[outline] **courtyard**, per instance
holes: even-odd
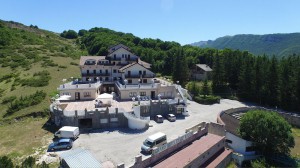
[[[164,132],[167,136],[167,141],[170,141],[185,133],[185,129],[193,126],[202,122],[216,122],[217,114],[223,110],[234,108],[247,106],[240,102],[232,100],[224,99],[219,104],[209,105],[202,105],[197,103],[193,101],[188,101],[188,109],[190,116],[183,118],[179,118],[174,122],[170,122],[166,120],[162,123],[157,123],[151,119],[150,126],[147,130],[143,131],[138,131],[127,129],[122,128],[110,129],[99,129],[81,133],[80,137],[75,141],[73,149],[78,148],[83,148],[89,150],[99,162],[100,162],[106,167],[112,167],[116,166],[121,163],[125,163],[126,168],[127,167],[133,164],[135,159],[135,156],[140,155],[140,148],[144,140],[149,136],[157,132]],[[147,156],[143,155],[143,158],[151,156]]]

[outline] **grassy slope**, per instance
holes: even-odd
[[[32,94],[37,90],[44,90],[48,96],[41,104],[23,109],[23,110],[16,112],[11,116],[6,117],[5,120],[24,115],[29,113],[43,111],[44,109],[49,107],[49,100],[51,93],[55,92],[58,85],[62,83],[62,78],[67,78],[79,76],[79,70],[78,66],[70,65],[71,62],[79,63],[79,56],[86,53],[79,50],[77,45],[75,44],[75,40],[67,40],[58,36],[57,34],[42,30],[30,28],[23,25],[10,23],[11,22],[4,22],[6,26],[6,30],[10,35],[11,39],[10,44],[0,48],[0,58],[5,56],[5,63],[9,61],[14,56],[18,56],[29,61],[29,66],[23,67],[19,66],[15,68],[5,67],[2,62],[2,66],[0,69],[0,77],[12,73],[18,73],[21,79],[25,79],[31,77],[34,73],[46,70],[50,73],[51,79],[48,86],[40,87],[16,86],[15,90],[11,91],[11,88],[14,81],[14,78],[8,81],[4,81],[0,83],[0,88],[6,89],[2,97],[0,97],[0,102],[2,102],[3,98],[10,96],[16,96],[18,97]],[[5,113],[8,105],[0,104],[0,122]],[[46,58],[59,65],[57,66],[42,66]],[[25,55],[36,55],[38,61],[34,61],[31,59],[26,59]],[[65,66],[65,68],[59,67],[60,66]]]
[[[14,77],[7,81],[0,82],[0,88],[5,90],[2,97],[0,97],[0,155],[8,155],[14,159],[15,163],[19,163],[24,157],[44,150],[53,136],[47,129],[43,128],[44,125],[48,119],[46,118],[26,118],[19,120],[15,120],[14,118],[35,112],[39,112],[49,108],[49,99],[58,86],[58,85],[62,83],[62,79],[67,78],[80,76],[80,72],[78,66],[69,64],[72,62],[79,63],[79,56],[87,53],[82,51],[81,51],[74,41],[76,40],[68,40],[60,37],[56,34],[45,30],[35,29],[17,23],[5,22],[0,20],[0,24],[5,25],[5,29],[0,27],[0,34],[1,31],[9,34],[10,41],[9,45],[1,46],[0,44],[0,77],[1,77],[7,74],[18,73],[19,78],[24,79],[31,77],[34,73],[46,70],[50,73],[51,79],[48,86],[40,87],[31,87],[18,85],[15,90],[11,91],[11,87],[15,79]],[[32,94],[36,92],[36,90],[42,90],[47,93],[47,97],[39,104],[34,106],[28,107],[16,112],[12,115],[4,118],[3,116],[6,112],[8,104],[1,104],[3,98],[11,96],[16,96],[18,97]],[[12,56],[18,56],[29,61],[29,66],[19,66],[12,68],[9,66],[2,64],[12,63]],[[42,65],[45,59],[46,58],[59,65],[55,66],[49,66],[43,67]],[[26,59],[25,55],[34,55],[38,57],[38,61],[34,61],[31,59]],[[6,61],[2,61],[4,57]],[[66,66],[64,68],[58,66]]]
[[[229,36],[221,37],[217,39],[206,44],[198,44],[202,47],[209,47],[219,49],[229,48],[232,49],[246,50],[256,55],[261,55],[265,53],[266,54],[270,56],[275,55],[282,57],[281,56],[292,54],[294,53],[299,54],[300,52],[300,33],[292,33],[288,34],[279,34],[257,35],[241,35]],[[194,44],[197,45],[197,43]]]
[[[295,128],[295,127],[292,129],[295,140],[295,147],[291,150],[291,154],[294,156],[295,156],[300,159],[300,128]]]

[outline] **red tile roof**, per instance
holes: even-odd
[[[187,165],[191,161],[195,159],[200,155],[205,152],[217,143],[221,141],[224,137],[212,134],[206,134],[208,135],[202,137],[198,140],[195,141],[190,145],[171,156],[154,166],[156,168],[181,168]]]

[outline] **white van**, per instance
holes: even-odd
[[[147,153],[152,153],[152,151],[154,147],[158,147],[163,145],[167,143],[167,139],[166,134],[162,133],[163,132],[159,132],[150,136],[144,141],[142,146],[141,147],[141,151]]]
[[[65,126],[61,128],[56,132],[55,132],[54,136],[60,138],[66,138],[77,139],[80,133],[79,132],[79,128],[77,127],[67,126]]]

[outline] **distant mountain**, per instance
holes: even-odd
[[[197,42],[190,44],[193,46],[197,46],[203,48],[212,48],[221,49],[228,48],[233,49],[246,50],[256,55],[261,55],[265,54],[270,56],[275,55],[279,57],[296,53],[296,54],[300,54],[300,33],[290,33],[288,34],[274,34],[258,35],[244,34],[232,36],[226,36],[218,38],[215,40],[203,41]]]

